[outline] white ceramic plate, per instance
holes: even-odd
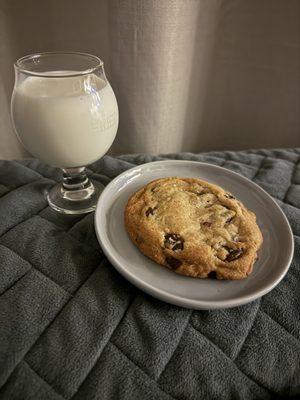
[[[265,294],[275,287],[285,275],[292,260],[294,247],[292,231],[286,218],[278,205],[266,192],[253,182],[234,172],[214,165],[199,162],[171,160],[148,163],[135,167],[118,176],[108,185],[100,196],[95,214],[95,227],[98,239],[104,252],[109,260],[121,274],[133,284],[153,296],[170,303],[185,307],[196,309],[214,309],[232,307],[247,303]],[[217,184],[232,193],[250,209],[256,213],[258,223],[261,229],[264,241],[252,274],[246,279],[239,281],[222,281],[211,279],[197,279],[181,276],[152,261],[140,253],[130,240],[126,232],[124,224],[124,209],[130,196],[142,186],[155,179],[174,176],[199,178]]]

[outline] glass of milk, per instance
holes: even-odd
[[[11,109],[13,124],[17,135],[21,142],[28,151],[43,162],[52,166],[61,168],[63,173],[62,183],[56,185],[46,194],[50,206],[57,211],[67,214],[80,214],[89,212],[94,210],[100,193],[103,188],[99,182],[90,180],[87,175],[85,166],[94,162],[103,156],[112,145],[117,132],[119,118],[117,101],[105,74],[103,63],[98,57],[84,53],[64,52],[51,52],[31,55],[23,57],[15,63],[15,84],[12,96]]]

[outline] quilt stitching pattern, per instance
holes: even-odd
[[[135,299],[135,295],[129,302],[128,305],[124,311],[124,312],[118,323],[114,328],[112,332],[111,332],[106,344],[100,353],[100,354],[97,355],[97,358],[94,364],[90,370],[87,373],[83,381],[77,389],[75,394],[79,391],[81,387],[88,378],[93,371],[95,367],[95,366],[101,357],[101,355],[103,352],[107,344],[108,343],[112,343],[110,340],[113,335],[117,329],[118,327],[126,317],[127,313],[129,310]]]
[[[177,398],[173,396],[166,391],[159,385],[157,381],[156,381],[148,375],[146,374],[144,370],[143,370],[135,363],[125,354],[123,350],[114,343],[113,344],[110,340],[110,344],[116,348],[130,363],[134,364],[136,368],[140,370],[143,375],[144,373],[147,377],[147,379],[151,380],[159,389],[159,390],[163,392],[167,395],[172,399],[177,400]]]
[[[251,332],[256,320],[256,318],[261,306],[261,299],[259,299],[259,304],[252,322],[248,330],[248,331],[244,337],[242,344],[241,344],[237,354],[236,353],[235,357],[233,361],[235,361],[237,358],[238,360],[239,354],[240,354],[247,339]]]
[[[94,251],[96,249],[87,243],[83,243],[79,241],[79,239],[74,236],[70,233],[70,229],[74,228],[73,227],[73,226],[69,229],[68,230],[64,230],[64,229],[48,219],[40,215],[40,213],[38,213],[39,218],[43,219],[49,223],[56,227],[57,230],[65,233],[72,241],[77,242],[81,244],[81,246],[86,247]],[[102,255],[102,249],[100,248],[98,250]],[[22,222],[26,222],[28,220],[26,220]],[[40,211],[42,212],[44,209]],[[48,208],[47,206],[45,209]],[[31,218],[34,217],[33,215]]]
[[[42,381],[58,395],[61,399],[65,399],[65,397],[61,394],[56,391],[52,386],[33,369],[31,365],[29,365],[27,361],[23,360],[22,362],[26,364],[31,371],[36,375],[37,375],[40,380]]]
[[[178,347],[182,338],[185,333],[185,331],[190,322],[190,320],[192,316],[193,312],[191,312],[188,318],[181,335],[176,346],[173,350],[173,351],[165,365],[163,369],[164,370],[161,370],[159,375],[158,376],[156,380],[158,381],[160,377],[163,373],[167,367],[169,363],[172,359],[176,350]]]
[[[284,197],[283,201],[286,202],[287,197],[291,186],[294,182],[294,180],[296,172],[297,169],[300,161],[300,155],[294,165],[293,171],[291,177],[291,181],[289,186]]]
[[[43,378],[35,371],[34,370],[32,366],[30,366],[26,360],[26,356],[35,345],[40,339],[47,331],[48,329],[65,308],[69,305],[70,301],[74,298],[79,290],[84,286],[86,282],[92,275],[95,272],[96,268],[92,271],[91,275],[88,276],[85,281],[83,281],[81,285],[77,288],[76,292],[72,295],[67,292],[64,288],[48,276],[44,274],[33,266],[31,267],[47,279],[57,286],[70,297],[68,299],[66,302],[57,313],[54,317],[46,326],[36,339],[33,345],[28,349],[27,350],[23,357],[22,361],[26,363],[36,374],[50,386],[46,381],[44,378]],[[13,286],[26,275],[31,270],[29,270],[19,279],[15,281]],[[14,250],[10,249],[13,253],[14,251],[18,256],[22,258],[21,256],[17,254]],[[6,294],[6,291],[0,295],[0,299],[5,292]],[[14,367],[16,368],[20,363],[19,363]],[[12,372],[11,376],[14,373]],[[8,376],[7,381],[9,378]],[[60,395],[63,397],[61,394]]]
[[[263,386],[261,383],[257,382],[252,378],[250,377],[240,368],[221,350],[219,346],[218,346],[214,343],[205,335],[204,335],[192,325],[190,325],[197,333],[201,335],[212,344],[212,346],[216,348],[218,352],[219,352],[228,360],[233,363],[234,366],[239,369],[239,370],[245,377],[247,379],[251,381],[256,385],[259,387],[260,386],[267,391],[269,391],[269,389],[264,387]]]
[[[14,379],[14,372],[19,365],[23,362],[38,376],[40,380],[45,382],[51,390],[63,399],[78,398],[78,394],[86,391],[83,398],[93,398],[97,397],[102,399],[101,392],[96,392],[98,386],[89,385],[87,381],[94,375],[96,370],[100,380],[106,373],[106,364],[102,364],[102,355],[107,346],[113,346],[127,359],[136,366],[137,370],[141,371],[143,378],[148,380],[157,386],[157,393],[147,394],[144,398],[159,398],[161,392],[171,399],[179,399],[172,387],[168,386],[165,380],[160,379],[171,368],[176,361],[175,353],[182,340],[182,336],[178,339],[178,343],[173,350],[156,380],[155,380],[141,368],[141,362],[138,366],[133,360],[136,359],[125,353],[122,348],[110,340],[115,332],[118,331],[120,325],[125,319],[126,315],[133,313],[132,305],[137,294],[131,296],[130,291],[132,291],[131,285],[122,280],[121,284],[127,287],[129,299],[128,306],[123,311],[119,321],[112,331],[100,354],[97,355],[95,363],[89,370],[84,372],[84,378],[78,386],[73,382],[75,388],[73,396],[67,396],[60,393],[48,383],[52,381],[47,379],[47,368],[46,372],[41,374],[39,370],[36,370],[34,365],[26,360],[26,355],[36,346],[39,341],[45,334],[56,319],[67,306],[71,308],[71,300],[75,298],[80,289],[85,287],[86,283],[99,268],[105,258],[99,245],[98,254],[99,261],[90,271],[88,275],[79,284],[74,293],[68,292],[63,286],[63,282],[60,280],[59,275],[55,278],[46,274],[30,262],[30,258],[18,253],[18,247],[8,245],[5,240],[7,233],[11,236],[15,236],[15,229],[24,224],[29,226],[33,234],[38,235],[36,221],[35,217],[38,216],[41,220],[42,227],[42,219],[51,224],[55,232],[63,232],[65,240],[69,240],[70,246],[74,248],[78,245],[83,253],[85,258],[85,264],[90,267],[94,256],[97,249],[88,242],[95,239],[88,235],[94,235],[93,230],[87,228],[90,221],[86,216],[64,227],[55,223],[55,219],[49,218],[44,215],[45,207],[41,208],[39,204],[31,215],[18,223],[12,223],[0,237],[0,243],[14,253],[31,265],[32,268],[17,277],[13,282],[0,296],[0,316],[1,314],[1,307],[6,305],[6,298],[10,298],[11,289],[21,286],[16,283],[21,283],[32,269],[48,279],[64,293],[69,297],[67,299],[55,314],[54,318],[48,321],[43,330],[34,341],[32,345],[26,351],[22,359],[19,361],[17,355],[15,358],[16,362],[12,369],[11,373],[0,388],[0,399],[7,399],[6,395],[8,388],[11,392],[13,384],[13,389],[16,393],[24,384],[30,393],[30,382],[24,381],[21,375]],[[272,169],[272,159],[276,168],[276,161],[282,160],[286,162],[287,168],[290,168],[290,182],[286,182],[287,186],[287,190],[283,199],[278,199],[280,204],[287,204],[297,211],[299,210],[294,206],[290,205],[287,201],[291,185],[299,183],[294,182],[296,172],[300,162],[300,149],[291,149],[280,152],[276,150],[253,150],[246,152],[224,152],[223,158],[221,152],[197,154],[186,153],[182,155],[163,155],[159,159],[173,158],[194,159],[204,161],[206,159],[212,164],[214,159],[221,161],[215,164],[230,168],[232,163],[240,167],[242,174],[243,168],[253,168],[252,180],[256,180],[260,172],[264,167],[266,160],[271,158],[270,164]],[[288,377],[285,385],[278,389],[276,380],[274,383],[274,389],[270,386],[266,387],[263,383],[263,377],[256,371],[251,371],[251,378],[249,375],[249,371],[245,372],[241,369],[240,364],[234,361],[243,357],[243,348],[246,341],[250,338],[254,341],[253,334],[253,327],[260,313],[264,314],[278,326],[281,328],[281,334],[289,336],[298,342],[300,341],[296,337],[277,321],[275,315],[270,314],[270,310],[266,310],[259,305],[248,331],[244,333],[243,339],[234,359],[229,358],[218,345],[205,335],[195,328],[191,322],[191,315],[194,313],[203,313],[200,311],[193,311],[188,319],[182,334],[183,337],[187,327],[191,327],[200,335],[205,337],[221,355],[231,362],[234,368],[238,368],[243,375],[264,392],[265,390],[270,395],[298,394],[298,391],[300,382],[296,381],[294,376]],[[23,185],[10,189],[0,181],[1,184],[7,188],[8,192],[3,194],[0,198],[0,216],[6,213],[3,203],[5,196],[17,190],[21,194],[15,198],[21,200],[22,193],[22,189],[29,185],[47,182],[55,182],[55,180],[48,177],[37,171],[31,166],[24,165],[22,161],[17,163],[20,167],[20,171],[23,167],[27,175],[27,181]],[[138,387],[139,383],[130,381],[126,377],[126,371],[124,371],[124,375],[118,384],[120,385],[119,398],[125,399],[126,395],[127,385]],[[115,158],[115,162],[125,163],[129,166],[142,163],[143,156],[123,156]],[[190,388],[197,387],[197,381],[194,380],[192,384],[186,387],[184,381],[185,377],[178,376],[177,379],[182,380],[183,389],[186,393],[184,398],[195,398],[196,392],[189,392]],[[7,340],[8,336],[14,334],[6,323],[5,318],[0,328],[0,344],[2,339]],[[2,354],[0,350],[0,382],[1,380],[1,371],[5,372],[6,368],[6,357],[2,357]],[[69,262],[71,264],[75,275],[80,272],[79,268],[84,268],[78,266],[76,257]],[[80,364],[80,348],[74,342],[72,350]],[[82,243],[76,235],[76,231],[81,236],[87,234],[86,240]],[[256,398],[253,394],[253,389],[249,389],[246,398]],[[13,357],[15,356],[9,352],[20,351],[13,347],[11,350],[9,347],[5,351]],[[60,332],[59,337],[62,342],[67,339],[64,332]],[[101,169],[97,170],[97,164],[89,169],[93,172],[96,170],[101,173]],[[32,181],[28,183],[28,174],[33,171]],[[23,237],[15,237],[15,243],[22,242]],[[86,301],[89,302],[89,290],[87,287],[86,294]],[[22,311],[18,309],[14,313],[14,318],[18,319],[18,312]],[[116,369],[120,368],[117,360],[113,360]],[[111,268],[107,262],[100,268]],[[250,154],[253,158],[253,163],[246,158]],[[201,357],[201,354],[191,354],[191,357]],[[87,332],[94,327],[84,326]],[[133,329],[140,330],[141,326],[135,325]],[[293,155],[294,162],[289,159],[289,154]],[[228,392],[224,398],[230,398],[230,392]],[[258,183],[264,182],[263,174],[261,178]],[[0,280],[5,278],[1,273],[0,267]],[[26,288],[22,288],[28,297],[31,293],[26,293]],[[45,300],[42,296],[39,300],[43,303]],[[213,393],[208,390],[207,395],[208,397]],[[175,306],[169,305],[170,312]],[[51,392],[49,389],[48,396],[51,400]],[[5,163],[5,168],[9,168],[9,163]],[[230,310],[228,310],[228,319],[231,315]],[[19,296],[16,289],[14,296]],[[147,365],[147,358],[142,361]],[[65,380],[68,376],[68,371],[66,371]],[[84,320],[84,310],[81,318]],[[240,155],[235,159],[234,154]],[[266,295],[267,296],[272,296],[272,292]],[[41,178],[36,178],[37,173]],[[64,351],[62,346],[59,351]],[[110,280],[106,283],[110,286]],[[108,296],[104,292],[102,296]],[[20,398],[21,394],[17,394],[18,398]],[[8,273],[14,274],[13,270]],[[106,175],[105,170],[102,175]],[[107,301],[114,301],[113,297],[112,299]],[[300,367],[298,364],[299,370],[300,377]],[[110,399],[109,396],[104,398]],[[268,163],[268,171],[270,167]],[[58,350],[60,345],[58,342]],[[26,209],[23,213],[26,214]],[[59,246],[59,241],[56,245]],[[33,250],[38,252],[38,249]],[[98,317],[101,318],[101,313]],[[114,317],[112,314],[112,321]],[[134,399],[139,397],[132,397]],[[255,379],[253,377],[254,373]]]
[[[45,277],[51,281],[67,294],[70,296],[72,295],[72,294],[68,292],[57,282],[43,272],[41,271],[30,262],[31,266],[36,270],[34,271],[36,271],[41,274]],[[13,249],[2,243],[1,242],[2,246],[4,246],[8,249],[13,252],[19,257],[28,262],[29,262],[29,261],[25,259]],[[14,282],[17,283],[19,279]],[[24,273],[23,278],[25,275]]]
[[[11,226],[5,231],[1,234],[2,237],[11,231],[16,227],[24,223],[25,223],[37,215],[35,214],[41,212],[44,210],[49,206],[46,206],[41,209],[37,210],[38,211],[34,214],[29,215],[28,217],[23,220],[22,220]],[[1,243],[1,238],[0,241]]]

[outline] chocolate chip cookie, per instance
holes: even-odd
[[[248,209],[230,193],[220,187],[198,179],[182,178],[174,178],[157,179],[139,190],[128,201],[125,212],[125,224],[130,237],[141,252],[159,264],[163,265],[180,274],[198,278],[237,279],[243,279],[250,274],[257,256],[257,252],[262,243],[262,235],[256,223],[255,214]]]

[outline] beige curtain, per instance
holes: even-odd
[[[0,158],[18,158],[26,155],[13,134],[9,114],[9,103],[14,79],[12,65],[13,61],[24,54],[41,51],[66,50],[84,51],[96,54],[104,60],[107,74],[117,95],[120,111],[120,125],[117,138],[113,146],[114,153],[137,152],[160,153],[184,151],[199,151],[211,149],[237,149],[259,147],[287,147],[300,146],[300,1],[295,0],[81,0],[0,0]]]

